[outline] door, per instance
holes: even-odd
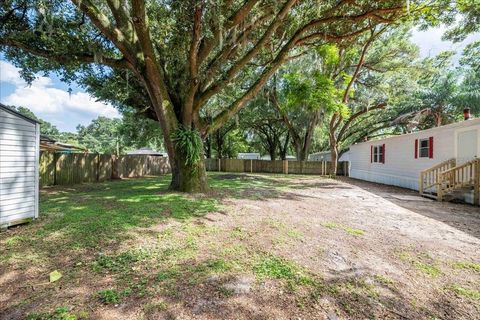
[[[458,133],[457,142],[457,165],[464,163],[473,159],[478,156],[478,130],[474,129],[474,130],[463,131]]]

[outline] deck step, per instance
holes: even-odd
[[[422,193],[421,196],[424,197],[432,199],[437,200],[437,198],[438,198],[436,194],[430,193]]]

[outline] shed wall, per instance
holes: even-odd
[[[7,226],[27,218],[35,218],[38,214],[38,167],[39,125],[28,121],[4,110],[0,109],[0,226]]]

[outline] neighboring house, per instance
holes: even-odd
[[[473,119],[417,132],[373,141],[369,141],[352,145],[348,153],[350,164],[350,177],[380,183],[418,190],[422,187],[426,187],[423,183],[433,188],[437,182],[425,181],[420,185],[420,172],[439,165],[445,171],[459,166],[478,157],[480,148],[480,119]],[[440,170],[433,178],[437,179],[440,174]],[[447,163],[452,159],[452,164]],[[432,193],[437,192],[432,189]]]
[[[237,158],[238,159],[255,160],[260,160],[261,158],[261,157],[260,153],[238,153]]]
[[[285,160],[288,160],[293,161],[291,160],[296,160],[296,157],[295,156],[287,155]],[[264,155],[266,156],[262,156],[260,160],[271,160],[271,159],[270,155]],[[281,160],[283,159],[277,158],[277,160]]]
[[[39,122],[10,109],[0,103],[0,228],[4,228],[17,224],[25,222],[38,217],[39,213],[39,208],[38,204],[39,196],[38,192],[39,188],[39,154],[40,126]]]
[[[61,153],[69,153],[88,152],[88,150],[84,148],[79,147],[69,144],[59,142],[45,135],[40,135],[40,151],[60,152]]]
[[[313,153],[308,156],[308,160],[311,161],[331,161],[331,152],[329,151],[323,151],[321,152]]]
[[[153,150],[149,148],[140,148],[140,149],[132,151],[127,153],[129,155],[144,155],[155,156],[164,157],[168,157],[168,154],[165,152],[158,152]]]
[[[315,153],[309,155],[308,160],[311,161],[323,161],[330,162],[331,160],[331,151],[324,151]],[[349,161],[349,157],[348,152],[346,152],[342,154],[338,160],[338,161],[342,162],[343,161]]]

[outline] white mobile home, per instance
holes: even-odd
[[[448,170],[475,159],[479,156],[480,144],[480,119],[473,119],[417,132],[373,141],[369,141],[352,145],[349,152],[350,168],[350,176],[359,179],[417,190],[421,189],[420,175],[422,171],[445,164],[442,170]],[[454,165],[446,165],[450,159]],[[435,174],[439,175],[440,170]]]
[[[36,121],[20,114],[0,104],[0,229],[27,221],[38,217],[39,159],[40,124]]]

